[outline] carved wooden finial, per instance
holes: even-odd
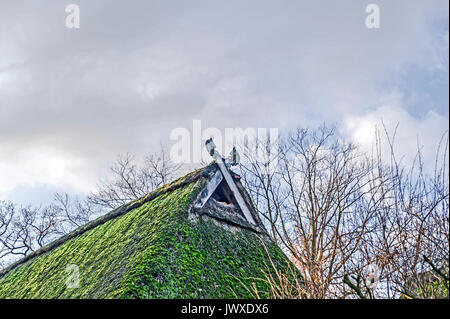
[[[223,157],[215,150],[216,146],[213,141],[211,136],[205,143],[205,145],[209,153],[214,159],[217,164],[222,175],[229,187],[246,219],[249,223],[253,225],[257,225],[257,224],[250,211],[248,207],[229,171],[225,163],[232,165],[236,165],[239,161],[239,156],[234,146],[228,159],[224,161]],[[221,181],[219,176],[217,176],[217,181],[215,178],[214,184],[205,200],[202,204],[203,205]]]
[[[227,164],[231,166],[235,166],[240,163],[240,156],[236,149],[236,147],[234,146],[228,157],[224,159],[216,150],[216,146],[214,142],[212,136],[211,138],[207,139],[205,143],[208,152],[216,161],[217,157],[219,157]]]

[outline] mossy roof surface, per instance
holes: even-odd
[[[288,266],[287,258],[276,245],[267,240],[264,246],[259,236],[250,230],[225,228],[211,219],[198,218],[193,220],[187,217],[189,209],[207,181],[201,171],[196,171],[138,200],[110,213],[108,218],[99,219],[39,253],[14,265],[0,275],[0,298],[214,298],[253,297],[247,289],[254,282],[261,296],[269,296],[268,284],[254,278],[264,278],[263,273],[270,263],[267,252],[277,265]],[[74,274],[67,265],[76,265],[79,270],[79,288],[68,288],[67,283]]]

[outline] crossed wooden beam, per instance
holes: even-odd
[[[256,226],[257,224],[254,219],[246,203],[239,190],[226,165],[221,155],[216,151],[214,142],[210,137],[205,144],[207,149],[209,153],[217,164],[219,169],[213,176],[207,186],[205,190],[206,194],[204,195],[196,206],[199,208],[203,207],[214,192],[222,181],[224,178],[228,185],[247,221],[251,224]],[[235,148],[233,148],[230,161],[231,165],[236,165],[239,160],[239,156]]]

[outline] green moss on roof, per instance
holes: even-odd
[[[236,229],[232,231],[209,219],[192,220],[188,218],[188,210],[206,183],[205,178],[198,178],[201,172],[197,171],[127,206],[129,211],[101,223],[93,224],[96,226],[76,234],[53,248],[16,265],[0,277],[0,298],[215,298],[252,297],[244,286],[263,276],[262,271],[270,261],[258,235],[248,230]],[[80,288],[66,288],[66,281],[69,275],[66,271],[66,266],[72,264],[78,265],[80,272]],[[288,261],[279,248],[271,242],[266,243],[273,260],[282,267],[287,266]],[[262,296],[269,297],[269,287],[261,281],[255,281]]]

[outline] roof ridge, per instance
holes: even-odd
[[[207,177],[213,168],[215,163],[214,162],[200,169],[198,169],[156,189],[141,198],[122,205],[115,209],[75,229],[69,233],[60,237],[57,239],[18,260],[0,271],[0,278],[6,275],[6,274],[20,265],[57,247],[70,240],[108,221],[123,215],[164,194],[185,186],[197,180],[201,177]]]

